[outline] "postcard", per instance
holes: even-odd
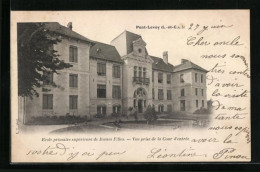
[[[250,86],[250,10],[128,10],[126,11],[11,11],[11,163],[70,163],[81,162],[86,163],[101,162],[251,162]]]

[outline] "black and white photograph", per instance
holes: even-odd
[[[250,61],[249,10],[243,10],[173,10],[133,11],[16,11],[11,13],[11,56],[12,80],[11,84],[12,100],[12,162],[184,162],[199,161],[203,162],[216,161],[250,161],[250,144],[251,140],[250,119]],[[238,25],[243,20],[244,25]]]

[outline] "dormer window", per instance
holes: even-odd
[[[139,53],[142,53],[142,49],[140,47],[138,50]]]

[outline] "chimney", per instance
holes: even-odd
[[[163,60],[167,65],[168,63],[168,51],[164,51],[163,54]]]
[[[72,29],[72,22],[69,22],[67,25],[67,26],[71,31]]]
[[[181,64],[183,64],[189,61],[190,60],[185,59],[181,59]]]

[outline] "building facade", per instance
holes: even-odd
[[[192,113],[196,110],[202,108],[207,108],[206,81],[206,70],[191,62],[183,59],[180,65],[174,66],[168,62],[168,52],[163,52],[162,58],[149,55],[145,42],[140,35],[125,31],[111,41],[111,45],[93,41],[73,31],[71,23],[66,27],[62,26],[58,23],[47,23],[46,27],[54,32],[62,41],[53,48],[58,51],[60,59],[73,65],[73,67],[59,71],[60,75],[48,74],[49,81],[53,81],[60,87],[54,88],[48,84],[48,82],[43,83],[43,88],[38,89],[39,96],[32,99],[19,97],[19,119],[25,123],[35,116],[53,115],[60,116],[68,115],[85,116],[92,118],[96,115],[108,116],[116,113],[127,114],[130,108],[136,108],[138,113],[143,113],[149,105],[153,106],[156,111],[163,112],[183,111],[187,113]],[[46,87],[49,91],[44,91]]]

